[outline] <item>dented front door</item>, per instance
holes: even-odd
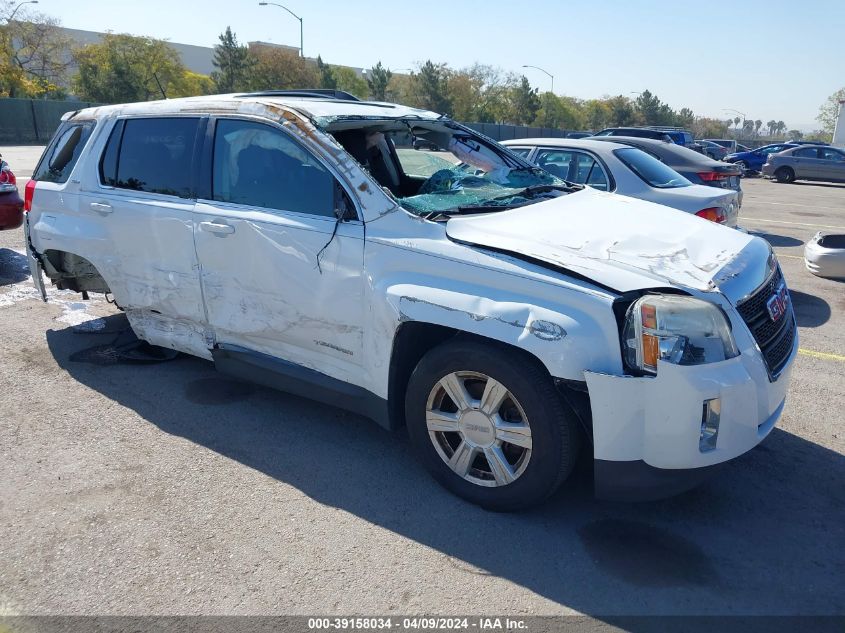
[[[263,123],[233,119],[220,119],[210,137],[214,150],[212,186],[207,199],[198,201],[195,212],[195,243],[200,265],[207,319],[217,343],[227,343],[287,360],[349,381],[361,359],[363,310],[362,266],[364,241],[363,224],[357,221],[339,222],[335,215],[337,181],[330,171],[286,133]]]

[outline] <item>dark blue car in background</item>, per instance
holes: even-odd
[[[798,145],[797,143],[789,142],[785,142],[767,145],[754,150],[729,154],[722,160],[736,164],[740,166],[744,172],[760,172],[769,154],[777,153]]]

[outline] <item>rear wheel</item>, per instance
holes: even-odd
[[[792,183],[795,179],[795,174],[793,170],[789,167],[782,167],[775,170],[774,176],[777,182],[784,183]]]
[[[462,498],[492,510],[511,511],[537,504],[547,498],[570,473],[577,459],[580,437],[574,414],[564,406],[548,374],[538,362],[495,344],[484,344],[473,341],[458,341],[444,344],[430,351],[420,362],[410,378],[406,398],[406,416],[410,437],[425,466],[442,485]]]
[[[750,170],[750,168],[749,164],[745,161],[738,161],[736,164],[740,167],[741,171],[741,175],[744,177],[747,175]]]

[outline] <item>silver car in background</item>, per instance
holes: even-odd
[[[806,180],[836,182],[845,182],[845,151],[828,146],[802,145],[774,154],[770,154],[762,169],[762,176],[772,178],[781,183],[790,183],[796,180]]]
[[[736,227],[739,213],[739,199],[737,191],[695,184],[650,154],[636,147],[608,140],[583,139],[535,138],[504,141],[503,145],[565,181],[584,184],[596,189],[613,192],[667,206],[732,227]]]

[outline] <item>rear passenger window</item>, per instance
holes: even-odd
[[[242,120],[222,119],[217,122],[215,133],[212,183],[213,200],[257,207],[331,217],[335,217],[335,178],[318,160],[285,133],[268,125]]]
[[[101,161],[101,176],[103,184],[119,188],[192,198],[191,176],[194,145],[200,119],[191,117],[175,118],[128,119],[117,124],[111,134]]]
[[[33,176],[33,180],[63,183],[67,181],[94,127],[93,121],[83,123],[62,125],[57,132],[55,139],[41,160]]]

